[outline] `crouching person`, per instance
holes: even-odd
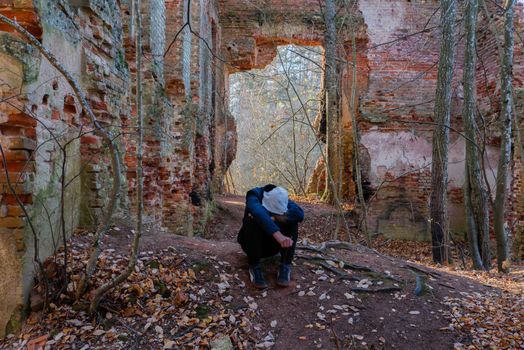
[[[246,206],[242,226],[237,239],[248,258],[250,279],[254,286],[261,289],[268,287],[260,263],[260,259],[280,253],[281,261],[277,277],[277,285],[284,287],[289,286],[290,282],[291,266],[295,252],[298,233],[298,225],[304,218],[303,210],[294,202],[288,198],[288,193],[284,188],[269,184],[263,187],[254,188],[246,193]]]

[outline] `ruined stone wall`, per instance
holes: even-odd
[[[347,180],[344,193],[346,199],[354,199],[353,162],[354,148],[352,114],[357,117],[361,143],[360,151],[363,155],[365,172],[364,184],[367,196],[373,198],[370,203],[369,225],[372,230],[378,232],[400,231],[395,225],[405,227],[406,217],[417,219],[409,220],[409,227],[416,227],[416,236],[422,235],[426,232],[427,196],[427,165],[431,160],[431,121],[436,79],[436,62],[438,58],[438,34],[434,28],[438,20],[437,1],[397,1],[363,0],[351,9],[350,23],[346,25],[339,38],[340,56],[348,61],[340,63],[340,81],[342,124],[344,141],[344,173]],[[277,45],[292,43],[302,45],[322,45],[324,35],[322,11],[317,1],[285,1],[255,2],[252,6],[230,1],[220,1],[225,50],[232,71],[263,67],[275,57]],[[352,86],[352,55],[351,30],[356,34],[357,73],[356,86]],[[320,159],[315,175],[322,177],[322,163]],[[430,30],[421,34],[415,34],[422,30],[426,21]],[[316,187],[323,188],[326,180],[321,178]],[[356,94],[356,101],[351,109],[351,94]],[[404,173],[409,173],[409,180],[401,178]],[[458,146],[453,152],[461,154],[462,150]],[[403,215],[407,211],[411,212],[409,216]],[[416,124],[417,120],[427,124]],[[460,109],[455,105],[455,113]]]
[[[362,152],[369,154],[365,184],[371,196],[368,206],[368,226],[371,231],[398,238],[417,239],[427,238],[427,221],[431,164],[433,103],[436,84],[436,77],[439,48],[439,32],[435,29],[440,15],[436,11],[439,4],[435,1],[420,2],[397,1],[394,7],[389,1],[369,0],[359,2],[369,34],[367,49],[369,72],[367,89],[361,94],[359,110],[359,130],[361,137]],[[459,145],[450,149],[450,172],[463,152]],[[462,186],[461,180],[451,177],[450,189]],[[459,110],[455,99],[452,119],[456,120]],[[456,135],[451,135],[454,146],[458,141]],[[429,29],[422,33],[425,23]]]
[[[205,222],[209,214],[211,198],[211,185],[214,174],[214,141],[222,142],[223,133],[217,132],[216,124],[226,112],[221,108],[219,94],[223,89],[223,81],[219,76],[223,69],[220,59],[220,25],[218,21],[218,15],[214,1],[204,0],[197,2],[196,1],[167,2],[167,7],[175,10],[176,16],[170,14],[167,18],[166,35],[168,44],[178,35],[166,58],[165,68],[167,95],[173,107],[173,115],[167,125],[170,140],[166,144],[163,172],[164,184],[164,197],[163,222],[165,226],[179,233],[190,235],[203,232]],[[186,25],[188,11],[191,25]]]
[[[143,19],[143,29],[144,157],[144,184],[145,222],[185,234],[202,231],[210,210],[212,178],[215,172],[215,144],[223,145],[223,137],[234,137],[234,122],[227,113],[225,77],[219,50],[221,31],[215,2],[210,0],[195,1],[143,0],[141,9],[132,9],[131,1],[89,0],[76,2],[45,0],[2,3],[0,13],[14,17],[42,41],[81,84],[98,119],[112,133],[120,147],[125,178],[119,202],[117,217],[131,219],[136,212],[136,115],[134,78],[137,69],[135,61],[135,41],[132,17],[134,11],[140,11]],[[66,185],[65,197],[66,237],[77,227],[96,225],[101,219],[111,186],[110,158],[102,139],[97,136],[68,84],[51,65],[7,27],[0,26],[0,56],[6,64],[0,71],[1,98],[9,98],[0,104],[1,143],[5,150],[10,180],[15,182],[16,196],[10,194],[5,175],[0,176],[2,193],[0,207],[0,257],[7,262],[0,267],[0,275],[7,283],[0,285],[0,335],[16,327],[28,298],[34,273],[32,234],[15,197],[23,201],[33,223],[38,227],[40,258],[44,259],[62,245],[60,193],[62,185]],[[180,30],[186,21],[188,10],[191,24]],[[233,125],[223,128],[224,120],[228,120]],[[63,179],[62,168],[64,158],[66,166]]]
[[[440,36],[438,30],[439,20],[438,1],[411,1],[361,0],[353,7],[351,19],[354,23],[340,32],[339,45],[344,48],[340,55],[352,63],[351,33],[347,32],[353,28],[356,36],[357,66],[356,86],[352,87],[351,64],[341,63],[342,124],[344,139],[344,172],[348,181],[344,198],[353,199],[355,192],[353,177],[353,142],[351,116],[356,115],[360,137],[359,153],[362,159],[364,189],[369,208],[368,225],[372,232],[388,234],[393,237],[425,240],[429,239],[427,220],[429,205],[429,193],[432,145],[434,97],[436,86]],[[323,17],[317,1],[254,1],[248,4],[225,0],[220,0],[224,50],[231,72],[263,67],[275,57],[275,47],[291,43],[302,45],[323,45]],[[464,139],[459,135],[462,128],[461,111],[462,43],[458,44],[454,84],[451,139],[449,160],[448,210],[452,232],[465,233],[465,227],[462,186],[464,182]],[[480,23],[479,56],[478,81],[487,72],[487,91],[479,81],[479,100],[484,111],[488,108],[496,111],[497,82],[492,79],[498,75],[498,61],[493,59],[493,37],[486,29],[487,25]],[[496,137],[490,130],[484,161],[495,169],[487,172],[490,185],[494,185],[499,152]],[[321,189],[324,185],[322,163],[320,159],[314,176],[321,177],[314,183]],[[357,102],[352,111],[349,98],[354,89],[357,97]],[[521,52],[517,48],[515,65],[519,67]],[[516,68],[515,85],[523,84]],[[517,9],[518,21],[522,22],[522,10]]]
[[[0,287],[0,335],[17,327],[29,295],[36,266],[34,262],[35,234],[38,239],[39,259],[44,259],[55,251],[62,243],[63,235],[68,236],[81,224],[92,223],[105,203],[109,186],[109,158],[101,139],[94,135],[92,125],[81,112],[81,108],[68,83],[35,49],[26,44],[9,28],[2,25],[0,35],[0,57],[10,65],[0,68],[1,94],[4,99],[0,109],[1,127],[1,143],[5,151],[9,178],[15,184],[16,196],[9,189],[3,167],[1,205],[2,211],[1,258],[0,275],[3,281]],[[122,33],[119,8],[115,2],[94,0],[84,3],[82,7],[71,7],[69,2],[43,0],[1,3],[0,13],[16,19],[40,39],[78,81],[87,93],[89,101],[100,121],[116,135],[120,130],[120,119],[127,111],[128,76],[122,48]],[[24,204],[29,216],[27,220],[18,204],[17,197]],[[63,216],[61,202],[62,188],[64,188]],[[65,228],[60,219],[65,218]],[[30,229],[30,222],[36,231]]]
[[[369,186],[371,192],[375,191],[375,197],[370,203],[369,225],[377,232],[412,239],[429,239],[426,220],[428,211],[433,121],[433,102],[435,90],[439,44],[438,30],[433,29],[438,23],[437,2],[401,2],[394,8],[386,1],[374,0],[359,2],[370,34],[367,56],[373,58],[370,62],[369,89],[362,97],[360,107],[362,144],[370,155]],[[462,51],[460,41],[456,58],[451,121],[453,129],[450,134],[448,200],[448,212],[452,233],[465,233],[465,226],[462,188],[464,181],[464,140],[459,134],[462,129],[461,109],[462,91]],[[492,119],[499,112],[498,67],[495,40],[481,14],[479,26],[479,60],[477,75],[480,109],[485,119],[489,110]],[[499,152],[497,134],[492,123],[488,127],[488,136],[485,154],[486,173],[489,186],[494,188]],[[519,67],[522,58],[522,52],[518,48],[515,53],[515,83],[517,87],[523,83]],[[417,33],[426,29],[426,33]],[[391,14],[385,18],[384,13]]]

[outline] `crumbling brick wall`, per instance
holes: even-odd
[[[60,197],[62,184],[66,185],[65,200],[66,236],[78,227],[97,225],[104,211],[111,187],[111,168],[107,146],[94,132],[67,82],[35,49],[26,44],[7,27],[2,25],[0,35],[0,55],[9,65],[0,70],[2,98],[9,97],[8,103],[0,104],[0,131],[11,180],[15,182],[16,197],[9,192],[6,176],[2,176],[0,257],[10,261],[0,267],[1,276],[8,282],[9,290],[0,290],[3,297],[0,301],[0,334],[17,326],[24,305],[28,300],[34,270],[32,237],[23,213],[17,205],[16,196],[24,203],[31,219],[38,226],[40,258],[45,259],[61,245],[60,224]],[[208,213],[210,183],[213,175],[213,142],[221,143],[222,133],[214,131],[216,120],[228,114],[223,102],[218,113],[213,104],[218,104],[217,91],[224,90],[221,66],[207,50],[207,45],[214,45],[218,57],[220,27],[214,1],[190,2],[184,1],[143,0],[142,4],[144,56],[143,75],[145,133],[144,158],[144,194],[146,222],[165,227],[182,234],[191,234],[194,227],[201,231]],[[102,0],[66,1],[39,0],[10,2],[0,7],[0,13],[15,18],[41,40],[72,75],[78,79],[98,120],[112,133],[120,147],[127,181],[123,183],[117,216],[131,217],[136,211],[136,111],[134,99],[135,50],[131,27],[131,1]],[[187,9],[191,14],[191,33],[188,26],[166,54],[167,47],[185,21]],[[65,180],[61,177],[65,151]],[[55,134],[60,135],[58,140],[52,139]]]
[[[1,204],[2,210],[2,239],[0,250],[8,263],[0,265],[0,273],[4,282],[0,288],[9,288],[0,292],[0,335],[17,327],[21,315],[30,293],[35,267],[35,235],[38,239],[39,260],[45,259],[61,245],[64,231],[67,237],[80,224],[94,223],[104,205],[110,185],[109,159],[105,145],[93,132],[93,127],[81,111],[81,107],[67,81],[32,47],[28,45],[10,29],[2,25],[0,55],[11,63],[11,67],[4,67],[0,71],[1,80],[9,79],[9,85],[2,85],[2,97],[9,98],[0,105],[1,142],[6,152],[7,169],[10,181],[15,184],[15,195],[9,187],[3,165]],[[16,1],[0,6],[0,13],[16,19],[38,37],[78,81],[87,93],[89,102],[100,121],[116,135],[121,132],[120,123],[122,115],[127,115],[128,73],[123,54],[119,7],[114,1],[93,0],[78,7],[72,7],[68,1]],[[18,204],[19,199],[24,205],[29,215],[27,219]],[[62,190],[64,189],[64,206],[60,205]],[[61,216],[66,218],[63,231]]]
[[[355,29],[357,52],[357,87],[351,87],[351,69],[344,67],[341,74],[345,159],[348,163],[344,165],[348,188],[344,198],[353,200],[355,192],[353,177],[353,128],[358,127],[361,152],[369,155],[364,161],[364,185],[369,208],[368,225],[373,232],[389,234],[394,237],[429,240],[427,220],[429,204],[429,189],[433,125],[433,104],[435,92],[440,38],[438,28],[440,15],[437,1],[397,1],[368,0],[359,2],[350,17]],[[230,65],[230,72],[263,67],[274,59],[276,46],[291,43],[302,45],[323,45],[323,17],[317,2],[292,0],[280,1],[265,1],[263,7],[225,0],[220,2],[224,51]],[[452,232],[465,233],[465,227],[462,186],[464,181],[464,141],[460,134],[462,129],[461,112],[462,49],[457,50],[455,79],[453,84],[452,127],[449,161],[448,210]],[[493,59],[493,38],[486,25],[479,25],[479,55],[484,58],[478,67],[479,99],[484,106],[496,111],[496,106],[487,105],[497,100],[496,81],[498,62]],[[496,168],[499,150],[496,137],[489,140],[486,149],[486,163]],[[343,44],[346,61],[352,62],[350,35],[338,39]],[[313,176],[320,177],[313,187],[322,188],[325,183],[320,159]],[[348,109],[350,93],[355,88],[358,102],[354,110]],[[489,90],[484,91],[481,81],[487,65]],[[515,68],[515,85],[522,86],[522,80]],[[493,186],[495,178],[492,172],[488,172],[488,182]],[[523,54],[516,48],[516,68]],[[351,114],[356,114],[358,126],[351,124]],[[522,12],[519,4],[517,24],[522,22]]]

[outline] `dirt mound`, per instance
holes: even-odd
[[[1,349],[22,349],[39,338],[53,349],[193,349],[197,348],[248,349],[441,349],[461,348],[473,342],[482,348],[485,344],[472,331],[487,315],[479,315],[474,298],[489,295],[492,300],[501,293],[499,286],[489,287],[477,282],[473,275],[469,277],[387,256],[364,247],[336,241],[331,241],[322,245],[301,244],[297,252],[290,288],[277,288],[275,281],[279,258],[268,258],[262,263],[271,287],[262,291],[251,288],[247,272],[247,260],[235,240],[243,213],[243,200],[239,197],[221,198],[218,211],[208,235],[216,240],[182,237],[155,230],[147,231],[142,240],[139,263],[128,281],[107,295],[101,304],[101,312],[95,320],[80,306],[71,302],[66,295],[47,312],[33,312],[21,332],[0,344]],[[96,277],[97,283],[101,283],[125,267],[131,233],[131,228],[120,226],[113,228],[103,241],[103,254]],[[77,257],[70,267],[78,274],[84,266],[90,235],[80,235],[73,238],[72,247]],[[507,317],[504,324],[516,334],[510,338],[497,329],[502,348],[514,349],[524,342],[512,317]],[[333,211],[322,206],[304,205],[309,221],[319,217],[329,218]],[[513,315],[518,317],[519,300],[512,305]],[[506,317],[508,312],[497,309],[497,317]],[[491,335],[487,325],[483,331]]]

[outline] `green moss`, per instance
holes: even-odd
[[[115,65],[116,69],[122,73],[125,73],[127,77],[129,68],[124,54],[123,49],[118,49],[116,54],[115,61]]]
[[[199,272],[206,269],[207,268],[211,265],[209,261],[205,260],[197,260],[191,266],[192,268],[195,272]]]
[[[23,321],[26,317],[26,313],[23,308],[24,307],[20,306],[16,308],[6,326],[5,330],[5,334],[13,334],[22,327],[23,323]]]
[[[257,9],[254,14],[255,20],[260,26],[264,26],[263,25],[270,22],[270,17],[266,11],[263,11],[259,9]]]
[[[45,32],[55,32],[60,33],[65,36],[67,41],[75,45],[80,42],[81,38],[78,25],[74,20],[75,14],[74,10],[69,6],[69,2],[64,0],[42,0],[37,2],[39,5],[38,10],[41,20],[41,24]]]
[[[40,54],[36,49],[8,33],[0,33],[0,52],[3,52],[15,58],[23,64],[23,71],[24,75],[23,82],[27,84],[36,81],[39,73],[40,59]]]
[[[200,320],[207,318],[211,311],[211,308],[203,304],[199,304],[195,309],[196,315]]]
[[[193,132],[195,128],[195,121],[198,111],[198,105],[194,103],[186,103],[181,113],[183,117],[184,130],[186,130],[183,141],[184,148],[189,149],[193,142]]]

